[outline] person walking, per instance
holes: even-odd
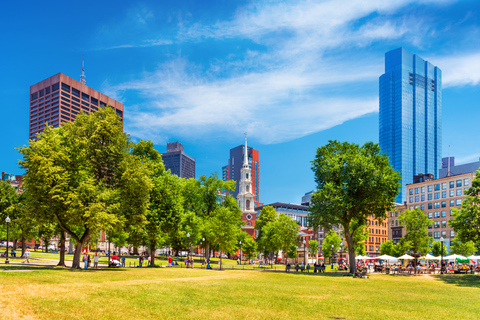
[[[29,263],[29,257],[30,253],[29,249],[26,249],[25,254],[24,252],[24,256],[25,260],[21,263],[25,263],[25,262]]]
[[[125,256],[122,256],[121,260],[122,262],[122,267],[125,267],[125,260],[126,260]]]
[[[98,269],[99,257],[98,252],[96,252],[94,256],[94,269]]]
[[[88,257],[86,252],[85,251],[83,258],[84,265],[84,269],[87,270],[88,266]]]
[[[169,256],[168,261],[168,266],[171,267],[173,266],[173,260],[171,256]]]

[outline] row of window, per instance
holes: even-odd
[[[434,232],[433,234],[433,238],[436,239],[440,239],[440,235],[444,238],[448,237],[447,236],[447,232],[446,231],[443,231],[439,232]],[[450,237],[451,239],[455,237],[455,234],[453,230],[451,231],[450,232]],[[432,232],[428,232],[428,234],[431,238],[432,235]]]
[[[428,203],[427,208],[430,209],[444,208],[447,207],[447,201],[441,201],[443,202]],[[449,207],[457,206],[461,206],[462,202],[463,199],[456,199],[454,200],[450,200],[449,205],[451,206]],[[409,209],[411,210],[420,208],[422,211],[425,210],[425,204],[421,204],[421,205],[410,206]]]
[[[427,186],[428,192],[432,192],[433,190],[437,191],[441,189],[442,190],[446,190],[447,188],[447,182],[445,182],[441,184],[436,184]],[[410,188],[409,191],[409,195],[417,194],[421,193],[425,193],[426,187],[419,187],[415,188]],[[458,180],[449,182],[449,187],[451,188],[458,187],[462,187],[462,180],[460,179]],[[463,178],[463,186],[468,186],[469,184],[469,178],[465,178],[464,180]]]
[[[53,84],[51,87],[49,86],[37,92],[31,94],[31,101],[35,100],[42,97],[58,90],[59,88],[59,83],[55,83],[57,84]]]
[[[56,98],[59,94],[58,91],[50,96],[47,96],[44,98],[39,99],[39,100],[32,103],[31,104],[31,110],[34,110],[42,106],[51,102],[51,101],[49,101],[50,98],[54,98],[54,99],[51,100],[54,101],[58,100],[58,98]]]
[[[427,199],[430,200],[443,198],[459,196],[463,196],[469,188],[463,188],[465,189],[458,188],[457,190],[453,189],[449,191],[448,195],[447,196],[447,191],[437,192],[433,194],[431,194],[431,193],[427,195]],[[409,201],[410,203],[415,202],[422,202],[426,200],[425,194],[420,196],[414,196],[416,197],[411,196],[409,197]]]

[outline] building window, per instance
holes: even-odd
[[[440,189],[440,184],[435,184],[435,191],[441,190]]]
[[[434,224],[434,228],[440,228],[440,221],[435,221]]]
[[[435,218],[439,218],[440,216],[440,212],[434,212],[434,216]]]
[[[468,186],[469,184],[469,178],[465,178],[464,181],[464,186]]]
[[[421,204],[421,209],[422,211],[425,210],[425,205],[423,204]]]
[[[42,97],[44,96],[44,90],[43,89],[39,91],[39,96]]]
[[[428,188],[428,192],[432,192],[432,185],[429,185]]]
[[[409,194],[412,195],[413,195],[413,189],[409,189]],[[32,100],[33,100],[33,99],[32,98]]]
[[[421,195],[421,201],[425,201],[425,195]]]
[[[432,236],[432,232],[428,232],[428,236],[431,237]]]
[[[395,226],[398,226],[398,220],[394,220],[397,222],[395,222]]]
[[[70,93],[70,86],[62,82],[61,84],[62,90],[66,91]]]
[[[419,202],[420,198],[419,196],[415,196],[415,202]]]
[[[446,211],[442,211],[441,215],[442,217],[446,217]]]
[[[455,186],[454,185],[454,181],[450,181],[449,184],[450,188],[454,188]]]
[[[425,193],[425,187],[421,187],[421,193]]]
[[[446,238],[446,231],[442,231],[442,233],[441,231],[442,237]]]
[[[442,190],[446,190],[447,188],[447,183],[445,182],[446,183],[442,183]]]
[[[428,209],[432,209],[432,203],[428,203]]]
[[[455,236],[455,234],[453,230],[451,230],[450,233],[450,238],[454,238]]]
[[[82,100],[84,100],[88,102],[89,102],[90,97],[88,97],[90,96],[82,92]]]
[[[461,189],[456,189],[456,195],[459,196],[463,195],[463,190]]]
[[[462,199],[456,199],[456,204],[457,206],[461,206]]]
[[[439,239],[440,237],[440,232],[434,232],[434,237],[435,239]]]
[[[428,214],[428,218],[431,219],[432,219],[432,214],[430,211]]]
[[[74,88],[73,87],[71,92],[73,96],[74,95],[78,97],[80,97],[80,91]]]
[[[450,206],[454,206],[454,200],[450,200]]]
[[[96,106],[98,106],[98,100],[92,97],[91,98],[91,103],[95,105]]]
[[[394,226],[395,226],[395,220],[392,220],[392,221],[391,225]]]
[[[433,199],[432,194],[428,194],[428,200],[432,200]]]
[[[36,100],[38,97],[38,92],[31,94],[31,100]]]
[[[441,203],[441,207],[444,208],[446,207],[446,201],[442,201]]]
[[[419,188],[415,188],[415,194],[419,194]]]
[[[106,103],[105,103],[101,101],[100,102],[100,107],[106,107]]]
[[[447,221],[442,221],[442,228],[446,228],[447,226]]]
[[[451,197],[453,197],[455,195],[455,191],[454,190],[450,190],[449,195]]]
[[[409,197],[409,202],[412,203],[413,201],[413,197]]]
[[[442,198],[446,198],[447,197],[447,193],[448,192],[444,191],[442,193]]]
[[[440,202],[436,202],[435,201],[434,206],[435,209],[440,208]]]
[[[434,199],[439,199],[440,197],[440,193],[438,192],[434,194]]]
[[[459,187],[463,186],[462,185],[462,180],[457,180],[456,182],[456,186]]]

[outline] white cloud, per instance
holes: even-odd
[[[432,60],[442,71],[443,79],[443,86],[446,87],[462,86],[467,85],[476,85],[480,84],[480,51],[466,54],[453,54],[449,56],[432,58]]]
[[[248,39],[263,46],[265,50],[246,50],[243,56],[213,60],[205,71],[186,61],[178,58],[162,65],[155,71],[143,74],[141,78],[105,89],[110,93],[121,97],[133,92],[145,98],[145,102],[132,109],[126,108],[126,130],[134,136],[150,139],[158,143],[163,142],[172,134],[191,137],[202,137],[214,134],[219,135],[242,134],[245,130],[264,144],[286,141],[324,130],[349,120],[378,110],[378,100],[376,92],[378,77],[382,72],[383,61],[377,58],[373,63],[366,57],[351,54],[351,49],[386,40],[403,38],[407,41],[410,34],[415,41],[422,22],[408,21],[404,18],[390,19],[384,17],[413,1],[402,0],[380,1],[351,1],[331,1],[319,3],[311,1],[256,4],[240,10],[231,21],[222,21],[210,26],[196,24],[188,27],[183,24],[175,41],[180,43],[192,41],[200,42],[207,38],[213,38],[220,42],[225,39]],[[365,82],[375,89],[366,93],[353,94],[351,88]],[[346,49],[350,50],[350,59],[345,59]],[[374,16],[359,23],[358,19],[370,16]]]

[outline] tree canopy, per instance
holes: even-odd
[[[312,162],[312,167],[317,185],[317,191],[312,195],[311,211],[308,223],[316,229],[319,225],[329,230],[338,225],[343,228],[348,247],[349,261],[355,261],[355,236],[363,230],[368,218],[382,219],[387,217],[386,212],[393,210],[395,198],[399,190],[400,184],[400,175],[392,168],[386,155],[381,153],[379,145],[368,141],[362,146],[352,143],[345,142],[329,141],[329,143],[317,149],[316,157]],[[355,274],[356,264],[351,262],[350,266],[351,272]]]

